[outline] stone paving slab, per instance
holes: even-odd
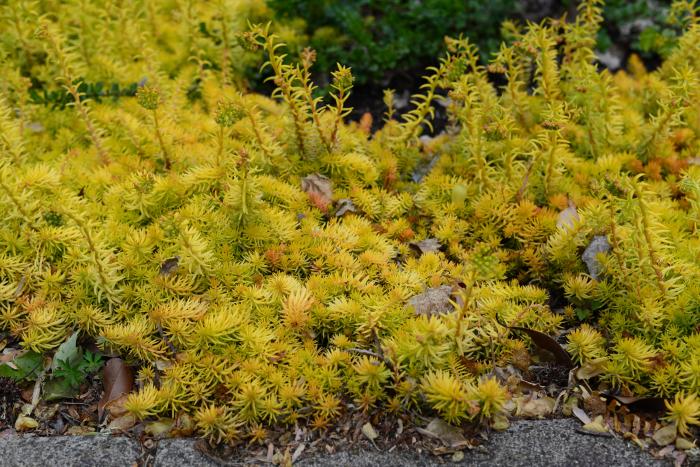
[[[578,421],[570,419],[536,421],[532,420],[515,421],[506,432],[494,433],[482,450],[465,451],[465,458],[457,465],[485,467],[490,466],[524,467],[555,466],[601,467],[606,466],[633,467],[672,466],[670,462],[656,460],[629,442],[613,437],[599,437],[583,434],[574,430],[581,425]],[[445,464],[457,464],[450,461],[450,456],[440,458],[427,453],[421,454],[411,451],[382,452],[375,450],[351,450],[328,455],[301,456],[296,465],[306,467],[332,466],[337,467],[424,467]],[[192,440],[163,440],[159,444],[154,467],[167,467],[181,465],[212,467],[219,465],[194,449]]]
[[[422,467],[446,464],[483,467],[490,466],[525,467],[553,466],[602,467],[608,466],[633,467],[672,466],[670,462],[656,460],[630,443],[614,437],[603,438],[575,432],[580,423],[571,419],[536,421],[523,420],[514,422],[508,431],[493,434],[484,447],[464,452],[465,458],[459,463],[452,463],[449,456],[439,458],[427,453],[420,454],[410,451],[381,452],[377,450],[361,450],[354,448],[328,455],[313,454],[301,456],[296,465],[307,467],[331,466],[336,467]],[[0,437],[0,467],[112,467],[133,466],[140,460],[141,448],[136,441],[126,437],[92,436],[37,437],[25,436]],[[153,467],[178,467],[182,466],[215,467],[221,465],[197,450],[193,439],[166,439],[158,442]],[[222,465],[242,465],[242,459],[233,459]],[[688,465],[700,465],[697,458]]]
[[[22,436],[0,437],[0,467],[40,467],[44,466],[57,467],[131,467],[140,456],[141,448],[137,442],[124,437],[108,436],[78,436],[40,437]]]

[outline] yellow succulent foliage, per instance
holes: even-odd
[[[689,19],[674,51],[656,71],[645,73],[632,60],[631,73],[599,71],[592,61],[602,2],[585,0],[574,21],[549,20],[514,31],[517,40],[505,44],[487,67],[467,39],[447,39],[448,54],[429,73],[411,111],[399,118],[391,105],[382,129],[371,135],[345,120],[354,77],[343,65],[332,74],[328,99],[318,98],[310,76],[314,53],[306,50],[296,62],[270,25],[246,25],[245,19],[266,17],[261,1],[124,2],[108,15],[100,12],[103,1],[76,2],[58,7],[56,2],[4,2],[0,16],[5,36],[0,43],[0,245],[0,329],[38,353],[50,353],[76,330],[139,367],[140,390],[130,395],[124,407],[140,418],[191,414],[201,435],[219,443],[249,433],[259,441],[267,425],[303,423],[321,430],[352,407],[435,411],[449,421],[480,420],[498,415],[510,393],[488,374],[495,366],[526,365],[528,340],[509,328],[524,327],[553,335],[569,327],[568,349],[577,363],[605,359],[604,379],[617,388],[675,398],[668,411],[682,433],[698,419],[694,395],[700,386],[700,246],[699,87],[700,26],[696,17]],[[271,98],[248,92],[241,67],[262,61],[275,89]],[[421,138],[444,94],[452,128],[438,139]],[[424,293],[443,294],[441,309],[421,313],[407,302]],[[489,82],[489,72],[505,75],[502,86]],[[565,300],[565,314],[551,308]],[[108,94],[97,83],[114,83]]]

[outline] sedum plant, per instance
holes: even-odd
[[[225,70],[228,60],[206,67],[201,60],[183,60],[182,44],[167,38],[183,24],[164,21],[174,3],[144,2],[138,16],[86,16],[91,33],[152,21],[135,40],[141,58],[109,69],[118,83],[146,76],[134,96],[100,101],[84,99],[75,83],[84,73],[98,73],[109,59],[122,64],[125,51],[89,48],[92,42],[70,32],[77,24],[63,8],[40,18],[38,5],[13,1],[3,7],[20,16],[26,48],[3,48],[0,111],[0,251],[0,328],[33,352],[52,353],[75,331],[138,366],[138,388],[124,404],[136,417],[191,417],[200,433],[216,443],[264,433],[263,427],[303,423],[321,430],[349,410],[434,411],[450,422],[487,421],[502,412],[511,390],[496,379],[496,366],[528,366],[530,340],[514,328],[557,334],[568,327],[568,350],[578,365],[596,361],[608,386],[623,393],[674,398],[669,416],[683,433],[698,420],[696,394],[700,386],[700,272],[697,227],[700,217],[698,78],[700,26],[693,15],[675,51],[657,71],[648,74],[640,66],[612,75],[595,67],[593,49],[601,17],[601,1],[588,0],[572,23],[552,19],[517,31],[486,67],[468,39],[448,39],[448,54],[430,71],[410,113],[396,120],[388,92],[386,125],[372,136],[359,125],[344,122],[354,78],[350,69],[338,65],[328,101],[319,100],[310,77],[315,52],[306,49],[299,64],[288,59],[282,42],[269,26],[254,25],[236,37],[242,51],[264,51],[275,89],[272,98],[247,93]],[[30,103],[27,81],[57,79],[73,98],[70,106],[53,108]],[[426,312],[408,304],[415,296],[448,288],[452,300],[442,310]],[[449,132],[425,139],[436,99],[444,99],[450,115]],[[201,45],[186,35],[189,57]],[[495,86],[488,77],[495,72],[505,77]]]

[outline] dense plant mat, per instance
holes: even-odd
[[[215,442],[265,438],[265,427],[304,426],[320,431],[352,413],[435,414],[450,423],[503,426],[506,414],[544,416],[564,407],[585,418],[576,401],[587,399],[587,414],[603,414],[615,404],[629,405],[640,397],[661,397],[666,444],[692,436],[700,416],[700,236],[699,100],[700,26],[694,9],[682,1],[675,6],[686,27],[676,49],[658,70],[649,74],[633,60],[629,74],[597,70],[592,51],[602,8],[596,0],[582,3],[575,21],[549,20],[522,30],[484,67],[467,39],[448,39],[449,54],[429,74],[411,112],[397,121],[390,92],[384,128],[372,135],[367,124],[344,124],[353,78],[350,69],[338,66],[327,103],[316,98],[310,76],[315,52],[306,50],[298,64],[286,61],[283,46],[266,26],[253,25],[237,38],[248,51],[264,51],[276,90],[272,98],[238,92],[225,69],[173,58],[181,46],[163,15],[140,35],[125,34],[120,40],[140,53],[125,55],[116,41],[93,55],[82,53],[80,38],[67,31],[76,18],[95,22],[96,31],[149,22],[150,9],[128,18],[109,11],[97,18],[57,9],[56,15],[37,18],[13,2],[4,9],[17,14],[28,45],[4,53],[0,121],[0,327],[7,342],[22,346],[0,364],[0,376],[17,381],[37,380],[32,399],[67,397],[110,356],[105,371],[100,413],[115,405],[139,419],[173,419]],[[134,91],[111,99],[86,98],[86,77],[108,64],[110,82],[140,81]],[[30,83],[51,78],[66,92],[66,106],[34,102]],[[449,131],[435,138],[422,137],[439,98],[450,111]],[[622,411],[613,428],[635,434],[635,422]],[[610,414],[589,421],[589,429],[606,432]],[[602,390],[612,402],[600,408]],[[503,74],[496,87],[488,74]],[[136,371],[133,390],[129,379],[130,367]]]

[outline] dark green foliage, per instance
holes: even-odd
[[[306,23],[305,29],[310,38],[311,45],[319,52],[317,69],[328,72],[339,62],[351,67],[358,78],[360,84],[366,81],[380,81],[389,72],[399,74],[431,62],[444,48],[443,36],[457,36],[463,33],[473,39],[485,57],[497,50],[500,40],[499,27],[501,21],[517,12],[515,0],[495,0],[487,2],[479,0],[426,0],[421,2],[398,0],[269,0],[268,4],[280,18],[303,18]]]
[[[135,95],[138,87],[138,83],[133,83],[123,86],[118,83],[113,83],[106,85],[102,82],[98,82],[92,83],[79,79],[74,82],[80,95],[81,101],[90,99],[100,103],[103,99],[110,98],[115,101],[121,97]],[[59,109],[63,110],[68,105],[75,101],[72,95],[63,88],[50,90],[42,86],[29,89],[30,103],[49,106],[53,109]]]

